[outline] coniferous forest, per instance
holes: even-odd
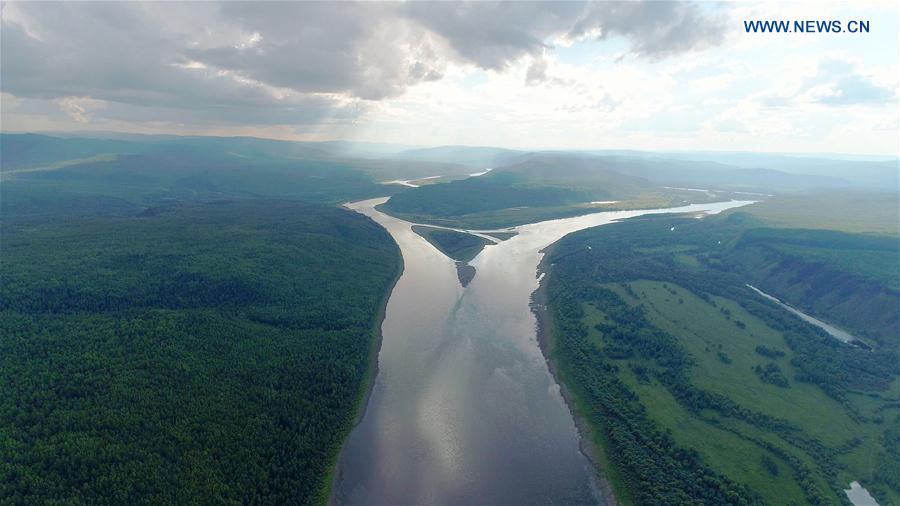
[[[273,200],[248,200],[152,208],[134,217],[62,217],[54,220],[4,223],[0,327],[0,380],[4,394],[0,400],[0,496],[10,504],[72,503],[91,504],[301,504],[322,499],[339,446],[352,425],[376,339],[381,304],[401,267],[398,249],[386,231],[364,216],[334,207]]]

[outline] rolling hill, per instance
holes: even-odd
[[[418,222],[475,226],[502,226],[564,215],[582,214],[592,210],[581,205],[595,201],[635,199],[644,194],[662,190],[646,180],[606,169],[591,159],[574,160],[552,156],[540,156],[494,170],[485,175],[447,183],[424,186],[399,192],[382,206],[387,212]]]

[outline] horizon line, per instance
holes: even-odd
[[[107,135],[124,135],[152,137],[201,138],[236,139],[254,139],[279,142],[317,144],[321,144],[338,142],[390,146],[403,146],[404,150],[445,148],[449,147],[498,149],[510,151],[533,152],[570,152],[625,151],[629,152],[662,154],[669,153],[680,154],[699,153],[724,154],[776,155],[803,158],[853,157],[858,158],[878,158],[870,161],[900,161],[900,151],[890,154],[793,151],[768,151],[697,149],[672,149],[652,150],[633,148],[574,148],[546,147],[531,149],[491,145],[447,144],[412,144],[378,141],[341,139],[311,140],[289,139],[248,135],[177,134],[167,133],[147,133],[128,131],[94,130],[80,131],[42,130],[5,130],[0,127],[0,135],[42,135],[50,137],[62,135],[84,138]],[[125,140],[109,138],[107,140]]]

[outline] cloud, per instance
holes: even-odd
[[[107,104],[105,102],[87,97],[67,97],[54,100],[63,112],[75,121],[79,123],[88,123],[93,111],[104,108]]]
[[[873,105],[897,102],[897,92],[896,88],[876,82],[873,78],[864,74],[854,63],[844,60],[830,59],[819,62],[816,74],[805,81],[798,98],[803,101],[832,106]]]
[[[884,82],[872,76],[856,62],[841,58],[829,57],[819,61],[811,73],[796,80],[795,85],[776,91],[762,94],[756,98],[760,105],[771,108],[794,108],[805,105],[834,106],[870,106],[897,103],[897,83]]]
[[[338,2],[88,3],[5,3],[2,9],[2,92],[19,97],[51,101],[75,122],[131,117],[131,121],[168,121],[204,123],[293,125],[356,121],[374,102],[401,96],[411,87],[444,78],[450,65],[468,65],[502,72],[523,59],[533,60],[527,81],[532,85],[546,79],[545,51],[552,51],[551,40],[603,40],[614,34],[629,39],[634,55],[654,59],[719,43],[719,32],[700,7],[687,3],[628,2],[622,3],[540,2],[348,3]]]
[[[526,77],[525,81],[527,85],[534,85],[543,83],[548,80],[547,71],[548,65],[546,59],[542,57],[535,58],[529,66],[526,72]]]
[[[443,38],[461,59],[485,69],[502,70],[524,56],[538,56],[549,47],[548,40],[603,40],[613,35],[623,36],[631,42],[631,53],[653,60],[722,43],[725,25],[720,18],[708,15],[697,4],[682,2],[629,1],[625,2],[608,2],[479,2],[473,3],[451,2],[434,3],[412,2],[406,5],[406,14]]]
[[[403,14],[443,40],[457,60],[472,64],[484,69],[503,70],[522,57],[540,54],[547,46],[545,40],[567,32],[583,13],[588,4],[576,2],[411,2],[404,5]]]
[[[684,52],[711,47],[723,42],[725,23],[722,17],[706,13],[696,3],[639,1],[635,2],[601,2],[589,4],[584,13],[566,35],[573,39],[588,38],[601,40],[613,35],[623,36],[631,40],[631,52],[641,57],[656,60]]]
[[[425,31],[396,14],[397,5],[372,3],[358,4],[322,2],[290,3],[253,3],[227,2],[221,8],[219,23],[229,25],[242,32],[255,34],[255,43],[242,45],[224,41],[202,47],[186,47],[180,52],[186,58],[217,69],[226,70],[255,81],[301,93],[341,93],[361,99],[376,100],[399,95],[408,87],[424,80],[432,80],[442,76],[442,64],[429,36]]]
[[[303,124],[320,122],[332,117],[344,117],[360,108],[353,96],[338,97],[279,87],[279,81],[267,82],[228,68],[216,68],[191,57],[191,49],[203,44],[244,41],[248,49],[261,43],[262,35],[251,33],[244,36],[242,30],[220,23],[199,37],[190,35],[190,21],[208,14],[213,21],[218,13],[205,4],[195,4],[190,10],[176,4],[133,5],[129,4],[86,3],[82,4],[12,4],[16,10],[10,20],[8,3],[4,9],[2,51],[2,91],[21,97],[53,100],[70,112],[72,97],[107,102],[103,115],[112,118],[132,113],[132,120],[155,121],[167,113],[173,121],[276,124]],[[171,18],[159,10],[170,5],[183,17]],[[82,114],[76,121],[87,120]]]

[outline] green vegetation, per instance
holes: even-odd
[[[463,232],[433,227],[414,225],[411,229],[424,238],[436,248],[450,258],[462,262],[468,262],[477,256],[485,246],[492,243],[484,238]]]
[[[900,208],[897,201],[897,194],[889,191],[875,192],[849,191],[840,191],[818,192],[799,196],[793,195],[777,196],[760,203],[736,210],[731,212],[749,215],[771,227],[833,230],[851,233],[868,233],[884,235],[900,235]],[[857,262],[862,265],[867,262]]]
[[[214,153],[195,156],[159,155],[122,155],[114,159],[65,165],[50,171],[37,171],[14,173],[14,179],[3,181],[0,209],[4,217],[79,213],[92,214],[113,210],[131,213],[137,208],[180,202],[212,201],[227,198],[249,198],[272,197],[299,199],[312,202],[338,203],[389,194],[389,187],[375,183],[368,176],[341,163],[316,161],[247,160]]]
[[[0,446],[6,459],[0,466],[0,496],[16,503],[70,501],[89,503],[303,503],[324,501],[338,450],[360,404],[375,356],[373,335],[388,288],[400,268],[399,252],[390,237],[371,221],[350,211],[298,201],[332,204],[390,194],[393,188],[375,182],[381,172],[416,176],[426,163],[413,170],[379,160],[356,160],[332,157],[328,146],[244,138],[201,138],[141,137],[136,140],[67,139],[47,136],[3,134],[0,197],[3,230],[0,341],[0,384],[4,385],[0,414]]]
[[[2,153],[2,176],[4,180],[9,173],[25,169],[46,168],[52,169],[59,166],[64,166],[67,161],[87,159],[98,157],[108,157],[129,152],[129,143],[118,140],[96,139],[75,139],[33,134],[0,134],[0,153]]]
[[[489,147],[455,146],[439,146],[441,147],[410,149],[396,154],[397,159],[414,161],[418,163],[425,162],[451,162],[469,167],[469,172],[485,168],[503,165],[525,154],[525,152]]]
[[[399,251],[389,235],[368,218],[339,208],[272,200],[250,200],[162,208],[131,218],[103,217],[71,218],[62,222],[4,222],[0,328],[0,447],[4,456],[0,469],[0,495],[14,504],[67,502],[101,504],[213,503],[305,503],[324,500],[334,459],[359,405],[384,298],[400,267]]]
[[[410,180],[409,183],[417,186],[421,186],[444,183],[452,181],[466,179],[469,175],[450,175],[446,176],[438,176],[428,177],[420,179]]]
[[[551,338],[550,353],[562,381],[572,393],[576,412],[589,421],[595,442],[605,450],[599,466],[616,470],[607,474],[624,503],[663,504],[834,504],[847,502],[842,490],[856,479],[883,504],[900,503],[900,454],[898,450],[900,383],[897,290],[893,287],[900,268],[900,246],[895,239],[822,230],[770,229],[745,213],[735,212],[702,220],[662,216],[642,218],[579,232],[561,240],[544,260],[550,272],[545,281]],[[872,350],[844,344],[748,289],[749,282],[824,320],[838,323],[864,341]],[[865,273],[845,266],[846,252],[860,252],[865,259],[877,258],[882,265]],[[812,254],[812,249],[842,254]]]
[[[0,134],[0,151],[2,155],[2,175],[25,169],[50,167],[76,160],[98,157],[114,157],[118,155],[173,156],[195,158],[219,157],[225,160],[253,160],[263,164],[269,161],[320,161],[338,163],[365,172],[377,180],[408,179],[420,178],[438,174],[464,176],[472,172],[472,168],[456,163],[447,163],[447,158],[431,161],[408,159],[398,154],[389,158],[382,158],[393,151],[389,146],[366,143],[342,142],[299,142],[247,137],[200,137],[137,135],[123,135],[121,139],[65,137],[31,134]]]
[[[431,185],[409,189],[397,194],[385,207],[390,210],[406,213],[426,214],[442,217],[450,217],[483,212],[514,208],[543,207],[561,206],[585,201],[590,198],[587,194],[570,188],[528,186],[514,183],[517,175],[502,171],[495,171],[486,175],[437,185]]]
[[[784,388],[789,386],[788,381],[782,372],[779,366],[774,363],[770,362],[765,365],[765,367],[758,365],[753,367],[754,372],[763,382]]]
[[[774,229],[750,229],[734,240],[734,246],[727,250],[726,264],[739,265],[746,274],[747,282],[813,315],[821,315],[823,320],[835,323],[842,328],[856,329],[859,337],[871,340],[888,340],[900,334],[900,318],[897,313],[897,300],[900,281],[897,270],[899,242],[896,237],[873,236],[820,230]],[[744,215],[733,215],[739,220]]]
[[[476,212],[443,217],[427,214],[399,212],[389,206],[396,196],[377,208],[381,211],[396,217],[415,223],[424,223],[455,228],[477,229],[487,229],[502,228],[554,219],[571,217],[603,211],[661,208],[684,205],[690,202],[700,202],[722,200],[706,196],[696,197],[695,195],[683,196],[675,192],[642,194],[632,199],[620,201],[615,204],[599,206],[584,201],[560,206],[532,207],[526,206]],[[496,191],[502,193],[507,190],[499,186]],[[539,193],[544,190],[534,190]],[[404,189],[403,193],[410,191]]]
[[[736,167],[708,161],[666,158],[645,154],[583,154],[546,152],[526,154],[507,153],[502,157],[505,164],[482,176],[403,190],[382,206],[384,211],[409,221],[461,228],[497,228],[594,212],[601,207],[589,203],[614,200],[613,204],[603,205],[602,210],[642,209],[671,207],[691,202],[706,202],[731,198],[759,198],[763,194],[793,192],[793,196],[776,198],[780,205],[759,208],[760,219],[768,219],[777,216],[793,227],[822,228],[853,232],[868,231],[897,234],[897,202],[892,193],[839,192],[833,189],[847,187],[855,176],[852,171],[837,177],[842,166],[868,170],[874,178],[862,186],[870,186],[876,181],[896,181],[896,174],[890,176],[890,164],[835,161],[830,165],[829,175],[791,174],[770,169]],[[850,212],[842,214],[834,213],[828,220],[819,220],[819,211],[832,203]],[[814,190],[820,193],[797,199],[796,194]]]
[[[404,190],[395,195],[381,207],[388,213],[414,222],[466,228],[494,228],[596,212],[598,206],[590,205],[591,201],[626,200],[613,206],[603,206],[604,210],[671,206],[683,203],[686,197],[703,199],[709,196],[659,189],[648,181],[607,170],[588,159],[573,159],[544,156],[498,169],[482,176]]]
[[[752,192],[775,193],[802,191],[813,189],[855,189],[881,191],[898,188],[897,160],[850,160],[843,158],[828,159],[804,156],[738,152],[645,152],[625,150],[605,150],[570,152],[562,151],[527,152],[480,147],[444,146],[435,148],[409,150],[395,154],[395,159],[404,160],[451,162],[468,166],[475,171],[488,167],[496,168],[531,161],[536,158],[564,160],[568,163],[590,163],[603,169],[640,177],[662,186],[671,186]]]
[[[755,347],[755,352],[760,355],[770,358],[779,358],[785,356],[785,352],[781,351],[780,349],[774,348],[770,348],[763,345]]]
[[[338,449],[356,417],[373,370],[374,342],[387,294],[402,265],[391,237],[369,219],[332,205],[397,192],[382,208],[412,222],[468,228],[495,228],[598,211],[592,201],[617,200],[602,210],[666,207],[726,196],[661,188],[710,181],[722,188],[750,190],[775,183],[799,190],[812,184],[807,176],[624,156],[568,156],[458,147],[408,151],[392,159],[349,158],[342,143],[294,143],[261,139],[145,137],[111,140],[4,134],[0,136],[0,212],[3,230],[0,299],[0,503],[324,503]],[[858,480],[884,504],[900,503],[900,408],[897,210],[895,194],[825,193],[784,197],[711,219],[647,218],[580,233],[563,240],[546,259],[553,358],[579,412],[593,425],[601,464],[624,503],[675,504],[839,503],[848,481]],[[463,286],[476,274],[467,263],[488,241],[470,234],[416,225],[414,230],[456,262]],[[840,343],[745,288],[747,282],[855,334],[859,348]],[[376,182],[439,175],[413,190]],[[511,163],[474,179],[468,172]]]
[[[426,226],[414,225],[411,229],[421,236],[446,256],[456,261],[457,275],[460,282],[463,287],[467,286],[476,275],[476,269],[467,263],[476,257],[486,245],[493,243],[488,240],[468,233],[440,228]]]
[[[94,162],[112,161],[116,159],[117,155],[107,154],[101,154],[85,158],[66,160],[25,168],[3,169],[0,173],[0,180],[5,180],[14,179],[16,174],[31,172],[51,171],[74,165],[79,165]]]
[[[499,240],[504,241],[516,236],[519,232],[491,232],[486,234]]]

